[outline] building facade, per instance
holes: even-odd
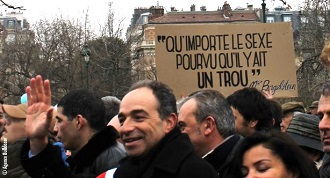
[[[17,40],[29,40],[31,36],[33,34],[29,29],[29,24],[23,14],[23,12],[11,12],[4,15],[0,14],[0,53],[2,53],[3,46],[6,42],[7,44],[12,43],[14,43],[16,39]]]
[[[222,7],[209,12],[205,6],[200,7],[200,11],[196,11],[196,7],[194,4],[190,6],[190,11],[178,11],[175,7],[171,7],[171,11],[165,14],[163,6],[152,6],[147,10],[136,9],[132,19],[132,23],[128,31],[131,34],[138,36],[132,44],[132,57],[133,55],[132,68],[133,80],[135,81],[143,79],[150,79],[154,80],[157,79],[155,61],[157,60],[157,56],[155,56],[155,42],[156,38],[155,29],[157,25],[164,24],[173,24],[210,23],[214,24],[235,23],[259,23],[260,19],[256,11],[250,6],[243,8],[232,10],[231,5],[225,2]]]

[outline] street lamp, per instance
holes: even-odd
[[[86,79],[87,77],[86,86],[88,90],[89,88],[89,65],[91,52],[90,49],[89,49],[87,44],[85,44],[84,43],[83,48],[81,52],[81,54],[84,58],[86,70],[87,75]]]
[[[266,23],[266,5],[265,0],[261,0],[264,2],[260,5],[262,5],[263,19],[263,23]]]

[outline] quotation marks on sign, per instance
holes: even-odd
[[[166,36],[159,36],[161,35],[157,36],[158,42],[164,42],[166,38]]]
[[[255,75],[260,75],[260,69],[252,69],[252,73],[253,77]]]

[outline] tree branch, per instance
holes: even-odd
[[[1,3],[9,8],[23,10],[27,10],[22,7],[24,6],[19,6],[19,7],[11,5],[10,5],[6,3],[2,0],[0,0]]]

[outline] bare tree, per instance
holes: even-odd
[[[19,102],[19,97],[25,92],[25,88],[28,84],[30,78],[40,74],[45,78],[50,79],[52,88],[53,104],[56,104],[61,97],[70,90],[78,88],[88,88],[97,92],[100,96],[111,95],[122,98],[132,84],[131,73],[131,57],[130,44],[129,40],[124,40],[122,34],[122,20],[117,21],[110,2],[109,2],[109,13],[105,25],[100,27],[100,33],[91,32],[88,16],[88,10],[83,20],[71,20],[63,19],[61,16],[50,21],[46,20],[41,20],[33,25],[33,32],[24,40],[17,40],[7,43],[3,46],[3,52],[0,56],[1,63],[0,66],[0,94],[8,99],[12,96],[12,101]],[[83,49],[88,49],[90,59],[87,63],[82,55]]]
[[[35,59],[40,66],[36,66],[36,73],[41,74],[46,78],[51,78],[54,97],[54,101],[57,101],[64,94],[68,91],[75,88],[80,88],[84,86],[83,84],[84,78],[82,69],[83,67],[83,61],[80,53],[85,33],[82,26],[79,21],[71,21],[61,18],[57,18],[50,23],[47,21],[41,21],[35,25],[35,31],[36,37],[35,42],[39,45],[40,49],[38,58]]]
[[[324,45],[324,43],[329,36],[330,28],[330,18],[329,9],[330,5],[328,0],[306,0],[304,6],[303,10],[301,12],[301,17],[300,40],[296,46],[296,53],[301,59],[301,64],[297,71],[298,88],[300,99],[306,103],[310,103],[314,100],[318,99],[319,95],[318,90],[320,86],[325,80],[329,78],[329,74],[328,71],[322,63],[320,59],[320,55]]]
[[[38,46],[35,45],[33,41],[34,37],[32,31],[20,31],[10,39],[8,34],[3,34],[2,45],[2,52],[0,56],[1,63],[0,64],[0,83],[1,98],[3,98],[9,103],[17,103],[20,101],[19,98],[25,92],[25,88],[28,82],[27,78],[29,78],[31,73],[35,72],[33,67],[34,63],[34,59],[38,50]]]
[[[108,17],[106,22],[103,28],[101,28],[101,36],[90,41],[89,44],[92,54],[91,67],[94,72],[91,75],[93,83],[93,90],[98,90],[101,95],[112,95],[120,98],[124,96],[132,82],[131,77],[131,63],[130,50],[128,42],[122,39],[122,24],[123,20],[116,20],[114,12],[112,8],[112,3],[109,3],[109,8]]]

